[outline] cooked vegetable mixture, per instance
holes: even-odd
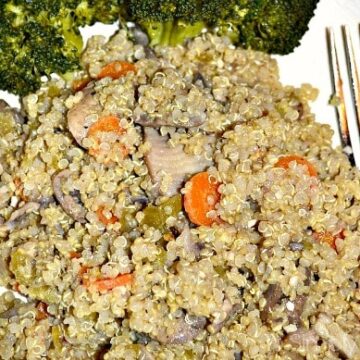
[[[24,98],[22,113],[9,108],[6,103],[0,102],[0,284],[11,290],[0,296],[0,359],[141,359],[146,360],[211,359],[360,359],[360,310],[359,267],[360,173],[351,166],[342,151],[331,147],[332,131],[329,126],[316,123],[308,104],[318,93],[310,85],[294,88],[280,84],[276,62],[269,55],[233,47],[228,38],[205,34],[177,48],[157,47],[152,51],[144,45],[133,43],[125,30],[121,30],[107,42],[100,36],[91,38],[81,60],[87,71],[76,74],[72,85],[61,80],[45,83],[39,91]],[[21,294],[27,301],[14,298],[14,293]]]

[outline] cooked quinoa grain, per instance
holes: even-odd
[[[18,299],[9,291],[0,296],[0,359],[141,359],[145,360],[200,359],[360,359],[360,314],[359,265],[360,175],[340,150],[331,148],[332,129],[327,125],[316,123],[308,105],[318,94],[309,84],[296,89],[279,83],[277,62],[266,54],[234,48],[228,39],[206,34],[176,48],[155,48],[154,53],[130,40],[125,30],[121,30],[107,42],[100,36],[91,38],[81,60],[88,73],[76,74],[76,80],[90,78],[86,87],[75,92],[70,85],[58,80],[46,83],[41,90],[23,99],[23,112],[19,113],[0,102],[0,285],[26,296],[27,302]],[[116,61],[109,76],[98,76],[104,67]]]

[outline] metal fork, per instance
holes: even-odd
[[[360,168],[360,162],[356,163],[356,159],[352,143],[352,139],[350,135],[349,126],[349,122],[355,122],[354,126],[357,130],[357,134],[356,139],[359,140],[360,118],[360,86],[359,73],[349,27],[346,25],[341,27],[346,64],[346,75],[349,81],[351,97],[351,101],[353,108],[353,112],[346,107],[343,84],[343,75],[340,69],[338,54],[339,52],[336,43],[333,28],[327,28],[327,41],[332,81],[333,90],[336,97],[336,112],[337,122],[341,138],[341,144],[352,165],[356,165]]]

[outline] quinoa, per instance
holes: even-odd
[[[167,359],[360,359],[360,314],[359,265],[360,175],[340,149],[331,147],[333,132],[329,125],[316,123],[308,103],[316,98],[317,90],[306,84],[298,88],[281,85],[276,61],[267,54],[233,47],[228,38],[205,34],[175,48],[156,47],[150,57],[148,49],[131,41],[123,29],[107,41],[99,35],[90,39],[81,61],[88,71],[76,74],[77,78],[92,77],[91,86],[75,93],[69,84],[61,80],[45,83],[39,91],[24,98],[22,115],[9,109],[0,112],[0,285],[25,297],[27,301],[16,299],[10,290],[0,296],[0,359]],[[144,138],[144,126],[136,121],[144,115],[167,123],[158,127],[159,134],[167,137],[169,149],[179,149],[190,159],[206,159],[208,174],[219,184],[220,202],[208,198],[213,210],[207,215],[216,220],[211,226],[197,226],[191,223],[181,203],[191,174],[184,174],[181,185],[174,196],[164,195],[173,177],[164,172],[161,187],[154,184],[147,155],[152,146]],[[81,119],[91,128],[99,119],[117,114],[119,130],[103,134],[94,140],[89,134],[75,139],[68,122],[68,113],[80,104],[87,95],[92,96],[100,111]],[[102,67],[114,61],[133,62],[136,69],[116,78],[96,79]],[[291,161],[286,168],[278,165],[279,160],[288,155],[302,157],[317,171],[314,177],[303,163]],[[126,273],[132,281],[104,289],[96,287],[100,280],[121,279]],[[76,218],[75,208],[84,213],[84,218]],[[196,126],[183,126],[195,120],[199,122]]]

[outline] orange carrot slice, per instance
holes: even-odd
[[[334,249],[337,250],[336,247],[336,240],[339,239],[344,239],[344,231],[342,230],[339,234],[335,235],[331,234],[331,233],[326,231],[318,232],[313,233],[313,235],[314,239],[322,243],[326,243],[327,244]]]
[[[95,145],[89,149],[89,154],[93,156],[97,156],[102,151],[98,147],[100,141],[99,136],[100,138],[100,133],[105,132],[112,132],[118,135],[122,135],[125,131],[120,125],[119,120],[116,116],[110,115],[101,118],[96,122],[90,126],[87,136],[95,140]],[[113,145],[118,147],[120,152],[124,158],[128,155],[128,151],[125,145],[117,143]]]
[[[184,207],[187,214],[192,222],[197,225],[209,226],[215,222],[219,221],[219,217],[209,217],[208,213],[213,210],[220,199],[220,195],[218,189],[220,183],[210,178],[208,172],[202,172],[193,176],[188,182],[186,186],[186,192],[184,196]]]
[[[101,79],[106,77],[110,77],[113,79],[117,79],[125,75],[129,72],[136,72],[136,68],[135,68],[134,64],[123,61],[115,61],[106,65],[102,68],[97,76],[97,79]]]
[[[77,259],[81,257],[81,253],[80,252],[72,251],[68,253],[70,254],[69,255],[70,259]]]
[[[288,169],[290,163],[294,161],[298,164],[305,165],[307,168],[308,172],[310,176],[315,177],[317,176],[317,172],[314,166],[307,160],[297,155],[290,155],[288,156],[284,156],[279,159],[275,165],[275,167],[280,167],[286,169]]]
[[[93,137],[97,136],[99,132],[113,132],[119,135],[123,134],[125,130],[121,127],[119,121],[118,117],[117,117],[113,115],[109,115],[101,118],[93,124],[90,127],[87,134],[88,137]]]
[[[90,281],[85,284],[83,284],[87,287],[93,287],[97,290],[101,292],[105,292],[111,290],[116,287],[127,285],[132,283],[133,281],[133,274],[129,273],[130,274],[126,274],[118,275],[118,276],[114,278],[110,278],[100,279],[94,281]]]
[[[105,225],[113,224],[117,222],[118,220],[118,218],[116,216],[112,215],[111,218],[107,218],[103,213],[104,209],[104,207],[99,207],[99,208],[96,212],[97,215],[99,220]]]

